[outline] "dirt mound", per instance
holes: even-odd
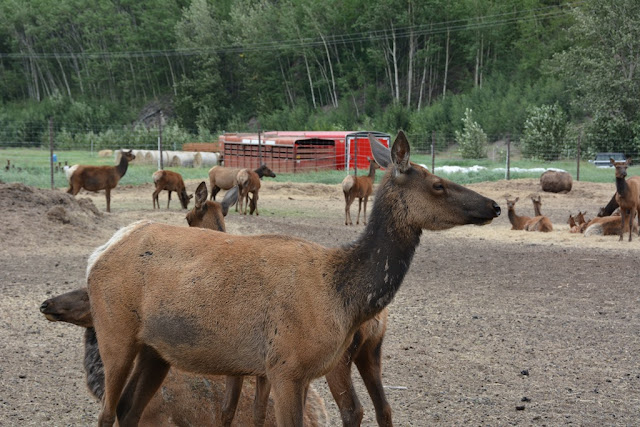
[[[28,236],[43,235],[40,233],[65,235],[72,231],[85,233],[96,228],[104,220],[104,216],[96,207],[91,199],[83,198],[77,199],[71,195],[61,191],[40,189],[19,183],[12,183],[8,184],[0,184],[0,209],[3,213],[3,221],[5,225],[0,232],[3,242],[19,242]]]

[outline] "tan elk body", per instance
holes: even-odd
[[[350,344],[358,327],[389,304],[403,281],[423,230],[441,230],[464,224],[486,224],[501,213],[495,202],[459,185],[434,175],[409,161],[409,143],[400,131],[390,152],[371,136],[374,156],[378,163],[389,169],[380,185],[368,225],[356,241],[343,247],[329,248],[301,239],[283,235],[237,236],[202,229],[178,227],[141,221],[124,228],[91,255],[87,269],[88,286],[94,324],[105,368],[105,398],[99,421],[101,426],[111,426],[118,416],[120,426],[135,425],[147,403],[161,383],[170,366],[199,374],[258,375],[266,377],[271,383],[278,426],[302,426],[304,401],[310,381],[329,372]]]
[[[164,190],[168,191],[168,196],[167,209],[169,209],[171,198],[171,192],[177,192],[182,208],[187,209],[190,201],[193,196],[187,194],[185,185],[182,176],[176,172],[165,170],[158,170],[152,174],[152,179],[156,188],[152,194],[153,208],[157,208],[160,209],[159,200],[159,193]]]
[[[626,179],[628,167],[631,163],[630,159],[624,162],[617,162],[613,159],[610,159],[611,164],[615,167],[615,174],[616,190],[615,199],[620,209],[622,225],[620,229],[619,240],[622,241],[623,239],[624,230],[629,230],[629,237],[628,241],[632,241],[634,219],[637,213],[637,215],[640,222],[640,181],[633,179]]]
[[[360,215],[364,201],[363,224],[367,224],[366,214],[368,198],[373,193],[373,185],[375,177],[375,170],[379,168],[377,164],[373,159],[369,159],[370,165],[368,175],[359,177],[348,175],[344,178],[341,185],[342,187],[345,200],[345,225],[353,225],[350,212],[351,205],[356,198],[358,199],[358,212],[356,224],[359,224]]]

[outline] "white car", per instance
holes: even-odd
[[[593,160],[589,160],[589,162],[594,164],[597,167],[611,167],[613,166],[610,161],[611,158],[618,162],[622,161],[626,161],[626,157],[625,157],[624,153],[614,152],[602,152],[596,154],[596,158]]]

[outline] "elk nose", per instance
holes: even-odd
[[[497,217],[498,216],[501,214],[501,209],[499,205],[494,201],[493,204],[493,208],[495,212],[495,216]]]
[[[46,301],[42,303],[40,307],[40,311],[43,313],[44,313],[46,309],[47,309],[49,304],[48,303],[47,301]]]

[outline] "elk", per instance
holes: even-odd
[[[195,193],[195,206],[187,213],[186,218],[187,222],[190,227],[197,227],[210,229],[225,232],[226,230],[224,218],[227,214],[230,206],[236,203],[238,196],[238,186],[234,187],[226,193],[221,203],[207,200],[208,196],[208,190],[205,182],[203,181],[198,186]]]
[[[613,215],[604,217],[597,217],[588,222],[584,228],[584,236],[599,235],[615,235],[619,236],[622,233],[628,231],[628,224],[622,225],[622,221],[621,216],[614,213]],[[634,221],[632,232],[638,232],[637,224]]]
[[[220,166],[214,166],[208,171],[211,189],[211,195],[210,200],[215,200],[215,197],[221,189],[228,190],[237,185],[237,176],[242,168],[232,168]],[[269,169],[266,164],[263,164],[255,170],[259,177],[261,178],[265,176],[275,178],[276,174]]]
[[[616,193],[614,193],[607,205],[604,207],[600,208],[599,213],[596,215],[599,217],[603,217],[612,215],[619,207],[618,203],[616,200]],[[627,178],[627,181],[636,181],[640,186],[640,176],[634,176]]]
[[[223,374],[235,376],[258,375],[269,380],[274,399],[278,426],[302,426],[305,397],[311,380],[327,374],[344,354],[360,325],[382,311],[393,299],[406,274],[423,230],[442,230],[465,224],[486,225],[500,214],[500,207],[492,200],[462,186],[441,178],[410,162],[410,146],[402,130],[389,150],[369,134],[375,160],[388,170],[378,189],[369,223],[356,241],[341,247],[329,248],[295,237],[283,235],[235,236],[220,232],[139,221],[120,230],[88,258],[87,279],[92,315],[105,370],[105,396],[98,423],[102,426],[111,426],[117,418],[120,426],[135,425],[171,366],[203,375]]]
[[[261,186],[260,177],[256,172],[248,169],[242,169],[238,172],[237,181],[240,195],[239,198],[240,212],[246,215],[250,200],[249,192],[253,195],[251,198],[250,214],[253,214],[254,209],[257,217],[259,214],[257,204],[259,196],[259,190]],[[244,203],[244,213],[243,210],[243,201]]]
[[[640,221],[640,180],[626,179],[628,166],[632,163],[630,159],[624,162],[617,162],[611,157],[610,162],[615,168],[616,193],[615,197],[620,209],[621,215],[622,226],[620,230],[619,241],[623,241],[623,235],[628,223],[629,237],[628,241],[632,242],[632,235],[634,219],[637,212]]]
[[[519,196],[515,199],[510,200],[506,198],[508,210],[508,217],[512,226],[511,230],[518,230],[533,231],[548,232],[552,231],[552,225],[550,220],[545,216],[536,216],[533,218],[526,216],[520,216],[515,213],[515,205],[519,200]]]
[[[172,368],[163,382],[163,392],[155,394],[141,416],[139,424],[148,427],[175,425],[220,425],[220,420],[224,418],[223,399],[211,399],[210,396],[220,396],[224,395],[225,379],[217,375],[204,377],[186,374]],[[100,401],[103,397],[105,385],[103,363],[100,355],[91,313],[87,288],[82,288],[48,299],[41,304],[40,311],[52,322],[66,322],[85,328],[84,341],[85,350],[84,365],[87,385],[91,394]],[[322,398],[311,387],[304,410],[305,425],[316,427],[327,425],[328,417]],[[238,425],[251,425],[253,416],[249,403],[253,400],[252,388],[248,387],[237,400],[241,402],[237,417]],[[270,409],[265,426],[275,426],[272,402],[266,401],[264,407]]]
[[[378,164],[373,159],[369,159],[370,166],[368,175],[359,177],[348,175],[342,180],[342,185],[345,201],[345,225],[353,225],[352,222],[350,212],[350,207],[356,197],[359,200],[358,213],[356,224],[359,224],[359,219],[364,199],[364,205],[363,224],[367,225],[366,214],[366,210],[368,198],[372,194],[375,175],[375,170],[379,168]]]
[[[83,188],[87,190],[96,192],[100,190],[105,190],[106,200],[106,211],[110,213],[110,195],[111,189],[115,188],[120,180],[127,172],[129,162],[134,161],[135,157],[131,149],[128,151],[123,151],[118,166],[96,166],[78,165],[69,178],[70,187],[67,192],[75,196]]]
[[[568,221],[569,229],[570,233],[580,233],[580,227],[576,222],[575,218],[570,213]]]
[[[176,172],[165,170],[159,170],[153,173],[152,178],[155,186],[155,190],[152,195],[153,207],[160,209],[159,200],[159,193],[164,190],[168,190],[168,199],[167,208],[168,210],[171,199],[171,192],[173,191],[177,193],[183,209],[187,209],[190,201],[193,196],[187,194],[184,182],[182,176]]]

